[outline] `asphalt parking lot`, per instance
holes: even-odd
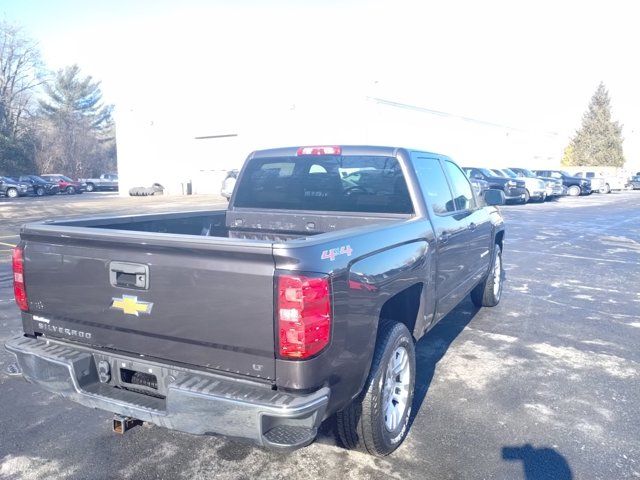
[[[379,459],[339,448],[333,438],[331,421],[326,422],[317,443],[291,454],[275,453],[216,437],[196,437],[146,425],[119,436],[110,431],[111,414],[81,407],[47,393],[3,371],[12,358],[4,350],[0,350],[0,479],[210,478],[237,479],[253,478],[398,479],[640,479],[640,192],[623,192],[503,208],[507,226],[504,257],[508,279],[500,306],[477,311],[468,298],[417,344],[416,415],[405,443],[390,457]],[[0,201],[0,343],[20,333],[20,317],[11,293],[10,247],[17,242],[19,226],[26,221],[65,216],[198,209],[225,202],[218,196],[121,198],[114,195],[88,194],[72,197]]]

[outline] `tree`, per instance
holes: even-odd
[[[565,148],[563,154],[562,160],[561,161],[562,165],[568,165],[566,166],[575,165],[579,165],[576,163],[574,163],[575,159],[575,149],[573,143],[573,142],[569,143]]]
[[[609,94],[602,81],[592,97],[588,109],[583,115],[581,128],[576,132],[569,145],[565,150],[562,161],[563,165],[590,166],[607,166],[622,167],[625,161],[623,151],[622,125],[612,119]]]
[[[111,115],[113,106],[103,104],[100,82],[93,81],[91,76],[83,77],[77,64],[58,71],[52,83],[45,84],[44,89],[47,98],[40,100],[40,130],[42,134],[41,143],[37,153],[38,163],[41,169],[55,169],[76,177],[99,173],[98,168],[115,168],[114,126]]]
[[[26,172],[33,168],[33,133],[29,128],[35,105],[34,93],[42,82],[42,64],[36,43],[27,37],[20,28],[0,20],[0,173],[4,172],[9,174]]]

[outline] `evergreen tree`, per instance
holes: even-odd
[[[609,94],[602,81],[591,99],[588,109],[583,116],[581,128],[576,132],[569,145],[565,150],[562,161],[563,165],[590,166],[607,166],[622,167],[625,161],[623,151],[622,126],[611,118],[611,110]]]
[[[75,177],[102,173],[96,171],[102,164],[115,166],[114,126],[111,115],[112,106],[103,104],[100,82],[94,82],[91,76],[82,77],[79,66],[73,65],[57,72],[53,82],[43,86],[47,98],[39,100],[41,113],[41,146],[38,156],[38,162],[42,169],[54,168]]]
[[[53,84],[45,84],[44,89],[49,98],[40,101],[40,106],[43,113],[53,120],[63,121],[68,124],[73,123],[82,123],[90,129],[101,133],[111,129],[111,118],[112,106],[102,104],[102,93],[100,89],[100,82],[93,82],[91,75],[80,79],[80,68],[75,64],[57,72]]]

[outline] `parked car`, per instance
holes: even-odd
[[[96,178],[78,179],[78,182],[82,183],[86,185],[85,190],[86,192],[101,191],[117,191],[119,188],[118,175],[114,173],[106,173],[108,174],[103,174]]]
[[[62,193],[71,194],[79,194],[84,192],[86,185],[80,182],[72,180],[72,179],[66,176],[58,174],[44,174],[39,176],[43,178],[50,181],[57,182]]]
[[[539,176],[530,170],[525,168],[511,167],[508,169],[516,173],[519,177],[528,178],[534,178],[543,180],[546,185],[547,198],[562,196],[567,194],[567,189],[564,185],[561,179],[550,177]]]
[[[235,169],[227,172],[226,176],[222,183],[221,194],[224,197],[229,201],[233,192],[239,172],[239,170]]]
[[[0,195],[5,196],[11,198],[16,198],[20,196],[24,196],[29,194],[30,189],[30,185],[26,183],[20,182],[12,178],[4,176],[0,176]]]
[[[464,167],[463,169],[468,177],[471,179],[477,179],[486,181],[489,185],[489,188],[504,192],[506,200],[512,202],[521,203],[525,203],[526,193],[525,183],[524,180],[507,178],[500,176],[486,168],[476,168]]]
[[[625,179],[615,175],[604,175],[594,171],[581,171],[575,173],[575,176],[590,179],[592,190],[596,190],[601,193],[610,193],[614,190],[624,190],[626,182]]]
[[[547,193],[547,185],[543,180],[535,178],[524,177],[520,177],[514,172],[508,169],[492,169],[490,170],[500,176],[504,176],[505,178],[520,179],[525,182],[525,203],[534,200],[542,202],[546,199]]]
[[[636,175],[631,177],[629,183],[632,189],[635,190],[640,189],[640,175]]]
[[[567,189],[568,195],[575,196],[586,195],[590,195],[592,191],[591,188],[591,184],[590,180],[582,178],[572,175],[565,171],[559,170],[533,170],[537,175],[561,179]]]
[[[496,206],[504,202],[504,192],[490,189],[484,193],[486,206],[478,206],[468,178],[447,156],[392,147],[335,146],[284,148],[253,152],[238,178],[235,193],[226,209],[40,222],[23,226],[13,259],[15,297],[22,314],[24,334],[5,343],[27,380],[79,403],[115,413],[114,428],[123,434],[135,418],[194,434],[224,434],[283,451],[311,444],[322,421],[336,414],[336,431],[344,446],[386,456],[400,446],[408,431],[416,377],[415,342],[469,294],[476,306],[495,306],[500,302],[504,281],[502,254],[505,222]],[[346,182],[341,175],[346,168],[352,170]],[[367,171],[360,178],[353,170]]]
[[[19,182],[26,183],[31,185],[31,190],[34,195],[38,196],[51,195],[55,195],[60,191],[58,183],[46,180],[36,175],[23,175],[18,177]]]

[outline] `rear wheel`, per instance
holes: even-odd
[[[37,187],[35,191],[36,195],[39,196],[43,196],[45,193],[45,191],[43,187]]]
[[[611,188],[609,184],[607,184],[609,183],[605,184],[604,191],[606,194],[610,194],[611,192]]]
[[[87,183],[86,187],[86,191],[89,192],[93,192],[95,189],[95,185],[91,183]]]
[[[65,191],[69,195],[75,194],[76,192],[75,188],[72,186],[68,186]]]
[[[378,456],[384,456],[393,452],[402,442],[406,436],[413,401],[415,378],[415,353],[413,339],[405,324],[386,321],[382,321],[379,332],[370,373],[362,393],[345,408],[336,414],[337,435],[345,447],[360,450]]]
[[[568,188],[568,194],[571,196],[577,196],[581,195],[582,192],[580,187],[576,185],[573,185]]]
[[[502,256],[501,247],[495,243],[493,255],[493,264],[490,272],[486,279],[475,287],[471,293],[471,298],[474,304],[478,307],[492,307],[497,305],[500,300],[502,292],[504,280],[504,271],[502,261]]]

